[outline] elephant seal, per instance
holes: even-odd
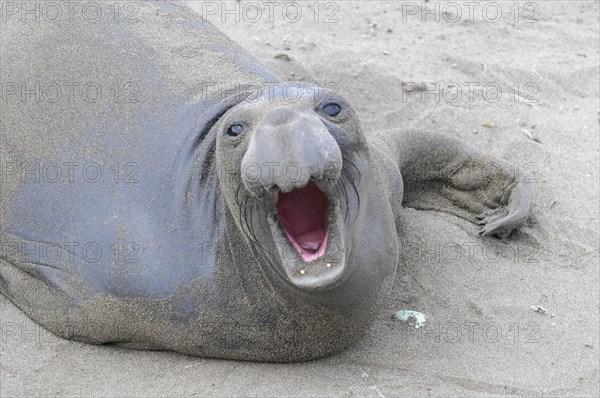
[[[329,355],[355,342],[371,326],[392,286],[399,258],[397,223],[402,206],[443,211],[483,224],[483,235],[506,235],[523,223],[529,211],[531,187],[510,173],[510,165],[475,152],[456,141],[429,132],[363,132],[351,106],[330,89],[281,81],[234,43],[183,5],[165,1],[137,2],[139,19],[133,24],[78,19],[59,24],[41,23],[32,25],[6,15],[2,28],[2,80],[0,222],[0,291],[37,323],[63,338],[95,344],[112,343],[135,349],[171,350],[198,356],[261,361],[300,361]],[[269,87],[258,92],[251,87]]]

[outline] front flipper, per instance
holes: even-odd
[[[452,202],[451,208],[439,210],[453,212],[452,205],[469,212],[466,220],[473,221],[472,215],[475,214],[476,224],[483,226],[479,234],[483,236],[494,235],[504,239],[508,237],[512,231],[522,226],[527,219],[530,209],[532,192],[530,180],[519,178],[518,169],[504,160],[494,159],[482,154],[476,154],[466,148],[465,158],[449,163],[450,167],[440,174],[440,181],[443,185],[440,193]]]
[[[426,132],[407,132],[395,137],[395,146],[397,159],[404,182],[404,194],[403,205],[407,207],[447,212],[483,226],[480,236],[494,235],[504,239],[514,230],[522,226],[527,219],[530,209],[532,193],[530,180],[519,177],[519,170],[507,161],[496,159],[475,151],[459,141],[437,134]]]
[[[481,236],[496,235],[503,239],[507,238],[513,230],[521,227],[527,219],[530,209],[532,191],[530,181],[525,181],[521,183],[515,180],[506,190],[500,201],[500,207],[483,212],[476,217],[478,221],[477,224],[483,226],[480,232]]]

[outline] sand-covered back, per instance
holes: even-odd
[[[495,8],[475,6],[473,19],[465,2],[443,3],[427,2],[433,14],[421,15],[420,3],[339,1],[303,4],[300,19],[291,8],[284,19],[282,6],[274,6],[273,22],[265,12],[255,23],[252,9],[236,23],[234,14],[220,15],[221,2],[214,2],[218,13],[207,18],[283,78],[335,85],[359,113],[365,131],[410,128],[434,130],[465,141],[476,148],[514,162],[520,175],[534,181],[534,204],[530,222],[506,241],[478,237],[478,227],[451,215],[408,209],[404,212],[401,240],[403,255],[394,290],[373,328],[362,340],[344,352],[325,359],[300,364],[267,364],[203,359],[166,352],[137,351],[78,343],[61,339],[40,328],[1,295],[0,396],[93,396],[97,397],[220,396],[597,396],[599,387],[599,219],[599,2],[591,1],[520,2],[517,16],[513,2],[495,2]],[[426,315],[425,326],[418,329],[392,317],[398,310],[414,310]],[[192,6],[202,11],[202,2],[191,1]],[[456,85],[461,88],[461,99],[457,99]],[[503,15],[495,22],[497,9]]]

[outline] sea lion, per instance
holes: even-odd
[[[63,338],[98,344],[113,343],[136,349],[172,350],[198,356],[261,361],[301,361],[329,355],[356,341],[371,325],[390,290],[399,261],[398,214],[403,206],[449,212],[483,225],[482,235],[506,235],[526,221],[531,199],[531,184],[516,177],[506,162],[487,157],[450,138],[424,132],[363,132],[352,106],[330,89],[282,81],[229,39],[184,6],[168,1],[138,2],[137,23],[125,24],[110,20],[30,24],[5,14],[2,29],[2,81],[0,220],[0,291],[36,322]]]

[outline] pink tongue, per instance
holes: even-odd
[[[297,242],[303,249],[316,251],[320,246],[324,239],[324,229],[316,229],[311,231],[310,231],[297,236],[296,237]]]
[[[294,239],[286,230],[286,234],[289,240],[305,262],[309,262],[317,259],[324,255],[327,244],[328,230],[323,231],[317,230],[308,232]],[[315,237],[311,239],[306,238]]]
[[[294,247],[305,262],[312,261],[324,255],[327,244],[328,230],[328,201],[326,196],[314,183],[310,182],[306,187],[294,190],[288,193],[279,193],[277,208],[277,213],[279,220],[283,227],[288,238]]]

